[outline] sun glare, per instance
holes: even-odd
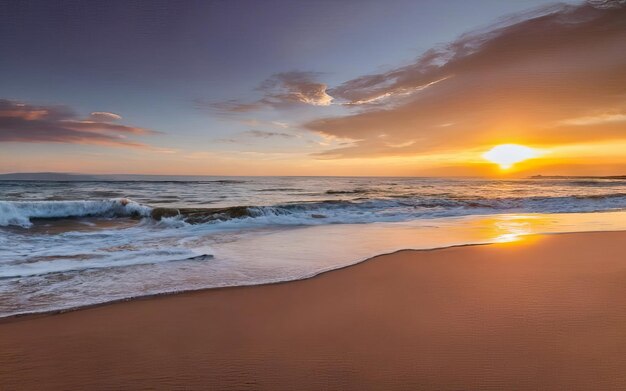
[[[498,164],[501,169],[509,169],[515,164],[538,156],[538,151],[532,148],[515,144],[502,144],[494,147],[482,155],[488,161]]]

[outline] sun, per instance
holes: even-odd
[[[501,144],[494,147],[482,155],[482,157],[491,162],[498,164],[501,169],[509,169],[515,164],[538,156],[539,155],[538,151],[532,148],[515,144]]]

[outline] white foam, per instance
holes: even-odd
[[[61,218],[95,216],[111,217],[118,216],[149,216],[152,209],[149,207],[125,198],[117,198],[106,200],[87,200],[65,201],[0,201],[0,226],[8,226],[13,225],[27,228],[32,225],[31,219],[36,218]]]
[[[43,257],[36,261],[11,265],[4,264],[0,271],[0,278],[14,278],[36,276],[43,276],[54,273],[75,272],[97,269],[108,269],[132,266],[154,264],[166,262],[183,261],[206,254],[199,254],[189,249],[181,248],[172,249],[151,249],[132,251],[120,251],[113,253],[95,250],[82,253],[75,253],[68,257],[58,255],[47,258]]]

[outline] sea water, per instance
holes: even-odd
[[[65,309],[147,295],[216,287],[260,284],[306,278],[322,272],[356,263],[372,256],[402,249],[427,249],[456,245],[511,241],[523,234],[626,229],[626,179],[562,178],[499,180],[470,178],[231,177],[106,176],[80,181],[0,181],[0,316]]]

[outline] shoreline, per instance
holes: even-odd
[[[53,315],[31,315],[0,322],[0,377],[8,389],[170,389],[174,388],[213,389],[484,389],[555,390],[620,389],[626,386],[622,369],[626,363],[625,297],[626,291],[626,231],[530,235],[513,242],[484,245],[467,245],[430,250],[403,250],[302,280],[267,285],[211,289],[119,302]]]
[[[109,301],[59,309],[49,310],[38,312],[31,312],[19,313],[6,316],[0,316],[0,324],[21,320],[27,320],[31,318],[37,318],[58,315],[95,308],[129,302],[156,299],[163,297],[200,293],[207,291],[212,291],[239,288],[250,288],[291,283],[315,278],[332,272],[354,267],[360,264],[374,260],[378,258],[392,255],[404,252],[428,252],[456,248],[480,246],[485,246],[507,242],[490,241],[492,242],[458,244],[438,247],[417,249],[405,248],[370,256],[357,260],[353,263],[319,271],[314,274],[295,279],[270,282],[256,284],[213,287],[172,291],[136,296]],[[586,234],[593,233],[613,233],[626,232],[626,230],[610,230],[604,231],[592,230],[590,231],[554,232],[523,234],[518,235],[519,239],[553,235]]]
[[[322,272],[357,263],[377,255],[390,253],[402,249],[431,249],[463,244],[474,244],[507,241],[525,234],[562,232],[626,230],[626,211],[600,213],[526,214],[505,214],[420,220],[397,223],[345,224],[326,224],[317,226],[275,227],[237,231],[233,234],[204,232],[202,226],[186,226],[179,229],[152,229],[132,228],[128,235],[121,235],[125,231],[104,230],[106,237],[112,239],[109,244],[90,243],[92,233],[50,237],[56,246],[67,254],[89,254],[94,244],[99,255],[75,262],[37,257],[50,252],[36,244],[33,251],[3,251],[1,257],[8,262],[1,277],[18,277],[0,280],[0,314],[2,318],[33,313],[62,312],[73,309],[153,295],[178,294],[185,291],[232,286],[257,285],[308,278]],[[198,254],[214,255],[211,259],[194,260]],[[14,238],[19,242],[29,237],[18,235]],[[130,246],[128,253],[124,255],[126,245]],[[16,256],[20,261],[14,265]]]
[[[386,253],[371,256],[361,260],[358,260],[354,263],[320,271],[312,275],[296,279],[255,284],[202,288],[150,294],[91,304],[80,306],[48,311],[20,313],[6,316],[0,316],[0,324],[7,323],[16,320],[26,320],[32,318],[37,318],[58,315],[128,302],[156,299],[163,297],[202,293],[203,292],[225,290],[241,288],[251,288],[292,283],[316,278],[323,275],[336,271],[354,267],[360,264],[374,260],[379,257],[383,257],[404,252],[426,252],[442,250],[452,248],[469,247],[490,245],[498,242],[491,243],[472,243],[422,249],[401,249]],[[568,232],[558,233],[534,234],[524,236],[545,235],[551,235],[568,234]],[[589,231],[589,233],[594,232],[626,232],[626,231]]]

